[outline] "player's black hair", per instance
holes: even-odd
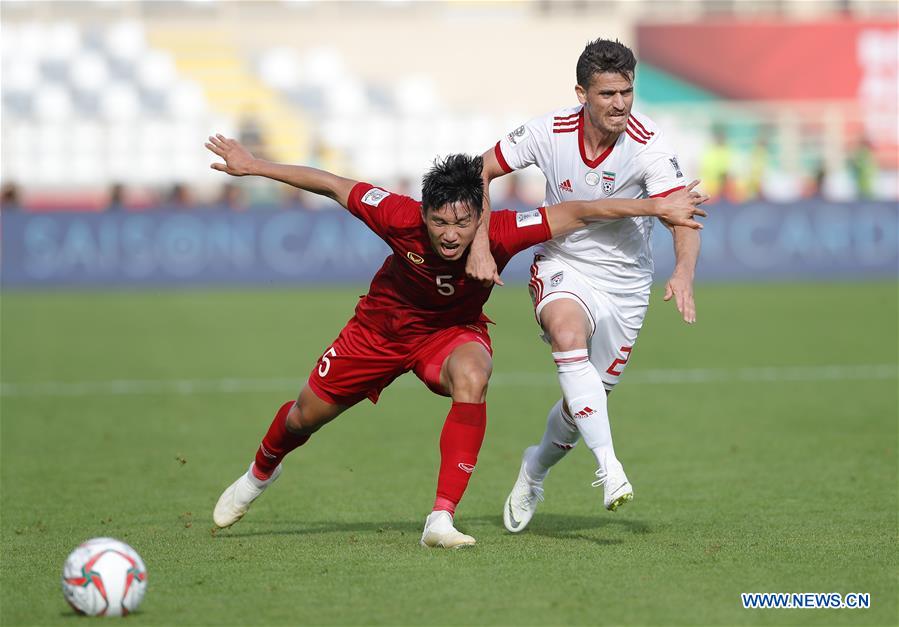
[[[422,179],[422,206],[425,211],[441,207],[447,204],[464,203],[470,207],[475,217],[479,217],[482,211],[483,195],[483,183],[482,176],[483,160],[481,156],[471,156],[463,154],[452,154],[442,159],[438,158]]]
[[[576,67],[577,84],[585,88],[588,88],[594,74],[608,72],[617,73],[632,81],[637,61],[632,50],[617,40],[613,41],[600,38],[588,43],[579,58]]]

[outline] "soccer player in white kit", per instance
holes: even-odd
[[[629,359],[648,306],[653,270],[650,242],[652,218],[642,217],[603,221],[546,243],[536,253],[529,286],[537,318],[552,349],[563,397],[550,409],[542,442],[525,450],[518,478],[504,506],[504,525],[512,533],[525,529],[543,496],[543,482],[550,468],[564,457],[582,437],[598,462],[594,487],[604,486],[604,506],[611,511],[633,499],[633,489],[614,451],[607,408],[607,394],[616,386]],[[580,105],[561,109],[534,119],[510,133],[484,154],[484,182],[536,163],[546,178],[545,204],[609,197],[633,198],[667,195],[687,185],[676,154],[668,145],[661,130],[646,116],[632,110],[635,58],[631,50],[619,42],[599,39],[588,44],[578,60],[576,94]],[[686,323],[694,323],[693,277],[700,246],[698,230],[665,225],[673,232],[676,266],[666,286],[664,300],[673,298]],[[468,273],[475,278],[500,282],[480,231],[468,262]]]

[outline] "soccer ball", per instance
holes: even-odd
[[[82,543],[69,556],[64,565],[62,577],[62,588],[66,600],[77,613],[93,616],[124,616],[136,610],[144,596],[147,584],[147,570],[141,558],[134,549],[125,543],[112,538],[95,538]]]

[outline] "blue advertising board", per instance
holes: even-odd
[[[254,211],[237,213],[213,210],[190,212],[27,213],[5,212],[2,216],[2,284],[4,288],[52,286],[128,286],[285,284],[367,282],[389,253],[387,246],[354,217],[344,211]],[[765,203],[712,206],[703,231],[703,249],[697,274],[698,280],[769,280],[853,278],[896,278],[899,267],[899,223],[896,203],[873,202],[845,204],[806,202],[786,205]],[[658,225],[652,234],[657,275],[663,277],[671,271],[674,258],[670,235]],[[505,280],[526,280],[530,256],[523,252],[505,269]]]

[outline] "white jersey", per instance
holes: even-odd
[[[587,158],[584,143],[584,113],[582,105],[558,110],[532,120],[500,140],[495,146],[495,154],[501,167],[508,172],[536,164],[546,177],[545,205],[550,205],[572,200],[590,200],[614,197],[635,198],[664,195],[684,186],[686,180],[680,168],[677,156],[662,138],[662,131],[647,117],[632,110],[625,132],[620,135],[615,144],[592,161]],[[653,268],[650,244],[652,220],[649,216],[592,222],[588,227],[543,244],[541,254],[564,263],[581,273],[597,289],[615,293],[645,292],[651,287]]]

